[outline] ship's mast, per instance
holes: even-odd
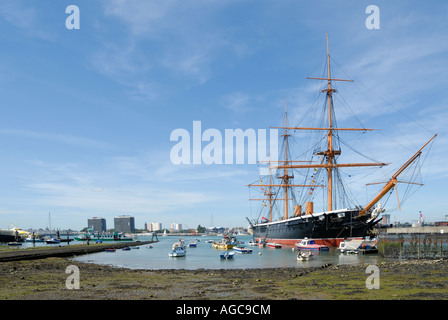
[[[327,49],[327,78],[323,78],[307,77],[310,79],[322,80],[327,81],[327,88],[321,91],[326,93],[328,104],[328,128],[296,127],[287,127],[284,129],[305,130],[322,130],[327,131],[327,150],[316,153],[316,154],[325,157],[321,164],[286,164],[282,166],[278,166],[277,168],[283,168],[287,167],[291,169],[294,168],[325,168],[327,172],[327,187],[328,211],[333,210],[333,170],[342,167],[374,166],[381,166],[388,165],[385,163],[362,163],[336,164],[335,157],[341,154],[341,150],[334,150],[333,139],[334,132],[339,130],[352,131],[371,131],[374,129],[358,128],[335,128],[333,116],[333,93],[337,92],[332,86],[332,81],[345,81],[352,82],[353,80],[331,78],[329,41],[327,33],[326,37]]]
[[[282,179],[283,183],[284,193],[284,218],[288,220],[288,193],[289,179],[293,178],[293,176],[289,176],[288,173],[288,148],[287,150],[288,142],[287,140],[289,136],[290,136],[287,131],[287,108],[286,97],[285,100],[285,125],[284,134],[281,136],[284,137],[284,145],[285,153],[284,166],[285,164],[284,171],[284,175],[278,178]]]
[[[339,131],[361,131],[363,132],[375,130],[373,129],[359,128],[335,128],[335,123],[333,109],[333,93],[338,91],[332,87],[332,81],[345,81],[352,82],[353,80],[331,78],[329,39],[327,33],[326,37],[327,53],[327,78],[306,77],[309,79],[314,79],[327,81],[327,88],[321,91],[326,93],[326,97],[328,104],[328,127],[288,127],[287,120],[287,106],[285,97],[285,123],[283,127],[271,127],[274,128],[284,129],[284,134],[281,135],[284,140],[285,151],[284,156],[284,160],[274,161],[269,160],[269,169],[283,169],[283,176],[277,177],[282,180],[282,184],[272,184],[271,174],[269,184],[250,184],[249,187],[255,186],[260,187],[269,187],[269,192],[263,189],[264,195],[268,197],[270,210],[269,221],[272,221],[272,201],[284,200],[284,218],[288,220],[288,201],[293,199],[288,197],[288,190],[292,187],[307,187],[312,188],[325,186],[316,184],[308,185],[304,184],[298,185],[289,183],[294,176],[289,174],[290,169],[300,169],[321,168],[326,170],[327,174],[327,187],[328,211],[333,211],[333,173],[335,169],[346,167],[353,167],[384,166],[389,164],[384,162],[372,163],[336,163],[336,157],[340,155],[342,151],[334,149],[333,140],[334,134]],[[288,160],[288,130],[327,131],[327,149],[314,154],[321,157],[321,163],[313,163],[309,161]],[[360,216],[365,214],[389,191],[398,183],[397,177],[416,159],[420,156],[423,148],[438,135],[435,135],[394,174],[389,182],[387,182],[382,191],[366,206],[360,212]],[[278,187],[283,188],[285,194],[283,199],[273,199],[272,187]],[[252,200],[267,200],[265,199],[249,199]]]
[[[284,219],[288,219],[289,216],[288,211],[288,201],[292,200],[288,195],[288,191],[290,187],[323,187],[323,185],[290,184],[290,179],[294,178],[294,176],[288,174],[288,163],[305,162],[309,161],[294,161],[288,160],[288,143],[287,139],[290,136],[287,131],[288,130],[287,123],[287,108],[286,97],[285,99],[285,126],[280,128],[284,128],[284,134],[280,135],[284,138],[284,142],[285,154],[284,152],[285,159],[277,162],[283,162],[283,176],[277,177],[282,180],[282,184],[272,184],[272,178],[271,169],[276,167],[278,163],[274,166],[270,165],[273,161],[269,160],[269,184],[249,184],[248,187],[261,187],[264,191],[264,195],[267,196],[269,203],[269,221],[272,222],[272,201],[274,201],[273,197],[276,193],[272,193],[272,187],[280,187],[284,189],[284,199],[278,198],[274,200],[284,200]],[[262,199],[248,199],[253,200],[265,201],[266,198]],[[262,188],[264,187],[269,187],[269,191]]]
[[[328,180],[328,210],[331,211],[333,206],[332,195],[332,174],[333,176],[332,167],[334,157],[333,146],[333,135],[332,112],[332,94],[335,90],[331,86],[330,58],[329,47],[328,32],[326,36],[327,44],[327,58],[328,80],[328,89],[323,91],[326,91],[328,103],[329,121],[329,127],[327,141],[328,141],[327,158],[327,163],[329,164],[327,168]]]

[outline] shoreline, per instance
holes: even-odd
[[[382,262],[378,264],[379,278],[379,289],[368,289],[366,285],[370,274],[366,272],[368,265],[323,265],[319,267],[300,268],[234,269],[199,269],[195,270],[181,269],[147,270],[122,268],[74,261],[66,257],[48,257],[31,260],[0,261],[0,300],[161,300],[314,300],[318,299],[335,300],[402,300],[448,300],[448,260],[410,260],[391,262]],[[66,270],[70,266],[79,267],[79,280],[80,288],[69,290],[66,286],[66,281],[72,274]]]
[[[33,247],[22,249],[9,249],[0,250],[0,262],[28,260],[34,260],[55,257],[72,257],[76,255],[81,255],[104,251],[106,249],[119,249],[131,246],[138,246],[153,243],[156,241],[134,241],[130,242],[126,241],[127,242],[114,242],[92,243],[88,245],[86,244],[76,244],[59,246],[45,247]]]

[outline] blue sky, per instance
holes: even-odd
[[[286,96],[290,125],[303,124],[303,115],[313,104],[320,84],[305,77],[319,75],[325,52],[325,33],[329,33],[334,76],[356,80],[353,84],[336,84],[343,98],[337,98],[335,106],[348,104],[350,109],[343,109],[337,114],[340,125],[345,126],[351,109],[365,126],[380,129],[357,147],[365,147],[375,159],[391,163],[390,171],[401,164],[435,133],[439,134],[423,172],[424,185],[398,211],[396,202],[389,200],[386,206],[394,221],[416,221],[420,209],[428,221],[443,220],[448,211],[445,189],[448,172],[445,164],[448,148],[446,121],[448,114],[445,83],[448,61],[447,20],[448,4],[441,1],[318,1],[204,1],[97,0],[48,1],[0,0],[0,147],[0,228],[8,228],[11,224],[24,228],[47,227],[50,211],[53,227],[79,229],[86,226],[88,217],[99,216],[106,218],[109,227],[113,227],[113,217],[123,214],[135,216],[137,228],[148,222],[161,222],[165,228],[174,221],[193,228],[198,225],[247,226],[246,216],[255,218],[258,204],[248,201],[252,195],[246,185],[258,179],[257,165],[173,165],[170,160],[171,132],[177,128],[192,130],[193,121],[201,121],[203,129],[265,129],[282,124],[284,103]],[[80,30],[67,30],[65,8],[73,3],[80,9]],[[366,29],[366,6],[376,4],[380,10],[380,30]],[[354,193],[362,204],[367,203],[366,191],[359,188]]]

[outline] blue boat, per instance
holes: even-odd
[[[220,258],[223,259],[227,260],[232,259],[233,259],[233,257],[235,253],[235,251],[225,251],[220,254]]]
[[[60,242],[60,240],[55,238],[50,238],[44,241],[48,244],[59,244]]]
[[[197,247],[197,241],[190,241],[189,243],[189,247]]]
[[[238,247],[234,247],[233,250],[237,252],[244,253],[252,253],[252,249],[251,248],[236,246]]]

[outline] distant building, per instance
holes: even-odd
[[[104,218],[98,217],[95,217],[88,219],[88,227],[89,229],[93,229],[93,232],[97,232],[101,233],[106,232],[107,228],[106,227],[106,221]]]
[[[173,231],[178,231],[182,230],[182,224],[176,223],[172,223],[171,226],[170,230],[171,229]]]
[[[391,224],[390,219],[390,214],[384,214],[382,218],[381,224],[384,225],[389,225]]]
[[[149,229],[147,230],[152,231],[157,231],[162,230],[162,225],[161,223],[151,222],[153,223],[149,224]]]
[[[223,227],[208,227],[205,232],[211,234],[209,233],[214,234],[221,234],[225,232],[225,228]]]
[[[114,229],[117,231],[125,233],[134,233],[135,231],[135,221],[134,217],[127,215],[121,215],[119,216],[114,218]]]

